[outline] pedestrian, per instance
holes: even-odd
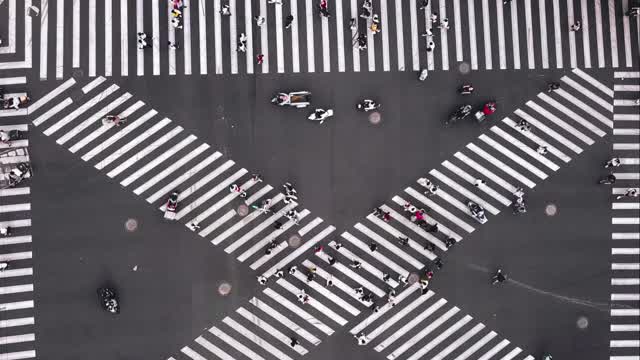
[[[265,250],[266,255],[271,255],[272,251],[276,249],[278,245],[276,241],[274,240],[272,240],[267,246]]]
[[[375,314],[376,313],[379,312],[380,308],[378,305],[374,304],[371,308]]]
[[[383,212],[383,213],[382,217],[383,221],[388,222],[392,219],[391,218],[390,212]]]
[[[339,250],[342,246],[342,244],[340,243],[335,243],[334,248],[336,249],[334,250]]]
[[[221,15],[226,16],[230,16],[231,14],[230,10],[230,6],[228,4],[224,4],[221,9],[220,11]]]
[[[298,339],[292,336],[291,338],[290,336],[290,346],[294,348],[295,348],[295,346],[300,344],[298,340],[296,340]]]
[[[395,298],[396,294],[395,290],[391,289],[387,291],[387,302],[392,305],[390,306],[395,306]]]
[[[560,89],[561,85],[560,83],[556,82],[551,82],[548,84],[547,91],[548,92],[552,92],[552,91]]]
[[[275,273],[274,274],[275,277],[278,278],[283,278],[285,274],[283,270],[281,269],[277,269]]]
[[[430,29],[426,29],[424,33],[421,34],[422,37],[432,38],[433,36],[433,31],[429,28]]]
[[[456,242],[454,238],[449,237],[444,241],[447,248],[449,248],[454,245],[455,245]]]
[[[262,65],[264,60],[264,55],[262,54],[258,54],[256,58],[257,63],[258,65]]]
[[[310,268],[308,273],[307,276],[307,282],[311,282],[314,278],[316,274],[316,268]]]
[[[357,27],[357,19],[355,18],[351,18],[349,22],[349,27],[351,30],[355,30]]]
[[[369,246],[369,248],[371,252],[375,252],[377,249],[377,244],[375,243],[370,243]]]
[[[11,227],[7,226],[5,227],[0,227],[0,235],[3,236],[9,236],[11,233]]]
[[[180,49],[179,48],[179,46],[177,42],[174,42],[168,41],[168,45],[169,49],[174,50]]]
[[[531,125],[525,120],[520,120],[517,126],[518,130],[519,130],[522,132],[527,132],[531,130]]]
[[[409,241],[409,238],[407,237],[400,236],[399,235],[398,240],[400,244],[400,245],[404,246],[408,245]]]
[[[357,339],[358,343],[358,345],[365,345],[368,343],[368,339],[364,333],[362,333],[353,336]]]
[[[438,231],[438,224],[436,223],[434,224],[429,224],[429,225],[426,229],[427,232],[430,233],[437,233]]]
[[[486,181],[482,179],[475,179],[474,182],[474,186],[477,187],[483,186],[486,185]]]
[[[321,245],[314,247],[314,252],[316,255],[323,252],[324,250],[323,246]]]
[[[503,0],[503,5],[507,5],[511,3],[512,0]]]
[[[548,153],[548,149],[547,146],[542,146],[542,145],[537,148],[536,152],[541,155],[546,155]]]
[[[190,222],[192,223],[189,223],[189,228],[193,231],[199,230],[200,229],[200,225],[194,222]]]
[[[432,279],[434,275],[433,271],[428,268],[426,268],[426,272],[427,280],[431,280]]]
[[[625,194],[617,196],[616,199],[617,200],[627,197],[631,198],[638,197],[639,193],[638,189],[636,188],[630,188],[626,190]]]
[[[506,281],[507,277],[506,276],[502,271],[503,270],[499,269],[497,271],[492,278],[492,284],[501,283],[505,281]]]
[[[427,45],[427,49],[425,49],[429,52],[432,52],[435,48],[435,43],[433,41],[429,41]]]
[[[357,288],[354,288],[354,291],[356,295],[363,295],[364,293],[364,288],[361,286]]]
[[[432,24],[434,24],[438,23],[438,13],[434,12],[435,13],[432,13],[430,17]]]
[[[307,304],[309,301],[310,300],[309,295],[306,294],[304,290],[301,290],[297,295],[297,297],[300,302],[304,304]]]
[[[180,17],[175,17],[171,19],[171,23],[174,28],[178,29],[182,29],[183,27],[182,22]]]
[[[429,290],[428,289],[429,281],[425,279],[421,279],[420,281],[421,293],[422,295],[427,294]]]
[[[604,168],[617,167],[621,166],[621,162],[620,158],[616,157],[615,157],[609,160],[604,164]]]
[[[570,30],[575,32],[581,29],[581,22],[578,20],[576,20],[574,24],[571,25]]]
[[[253,183],[258,183],[263,181],[262,175],[255,173],[253,175],[252,173],[251,180],[255,182]]]
[[[438,269],[441,269],[443,267],[443,263],[441,259],[440,258],[436,258],[434,261],[434,263]]]
[[[625,11],[625,15],[631,17],[638,17],[636,16],[640,15],[640,8],[636,8],[638,7],[630,9],[626,12]]]
[[[405,212],[406,211],[407,211],[413,214],[414,213],[418,210],[417,207],[413,206],[412,204],[407,202],[408,203],[405,203],[403,207]]]
[[[421,10],[425,9],[429,4],[429,0],[421,0],[421,4],[419,8]]]
[[[336,259],[334,257],[330,256],[328,256],[327,260],[330,266],[332,266],[336,263]]]
[[[435,250],[435,245],[432,243],[428,241],[427,242],[424,248],[424,249],[430,252],[434,252]]]
[[[386,273],[383,273],[382,278],[382,279],[384,282],[388,282],[390,279],[390,274]]]
[[[399,275],[398,277],[398,281],[406,286],[407,284],[408,286],[408,278],[407,276]]]
[[[295,266],[291,266],[288,268],[288,272],[290,275],[294,275],[295,274],[297,270],[297,266],[293,265]]]
[[[288,194],[292,194],[293,195],[297,194],[297,191],[290,182],[287,182],[283,184],[283,188],[284,188],[286,193]]]
[[[267,283],[267,278],[264,276],[261,275],[257,277],[258,281],[259,284],[264,285]]]
[[[256,22],[256,24],[259,28],[260,27],[266,22],[266,18],[260,15],[257,15],[253,17]]]
[[[277,230],[281,229],[283,225],[281,222],[277,221],[274,224],[274,228]]]
[[[232,193],[237,192],[241,198],[246,198],[247,194],[245,190],[244,190],[236,184],[234,182],[229,188],[230,192]]]
[[[38,17],[40,13],[40,9],[36,6],[32,5],[27,8],[28,12],[27,14],[32,17]]]
[[[355,269],[360,269],[362,266],[361,262],[360,262],[356,260],[354,258],[350,264],[350,268],[351,267]]]
[[[294,16],[290,14],[286,17],[285,22],[285,29],[289,29],[293,23],[294,17]]]
[[[449,28],[449,22],[448,18],[443,18],[440,23],[438,27],[441,29],[448,30]]]
[[[333,284],[332,275],[329,275],[326,280],[326,286],[328,287],[333,286]]]
[[[142,39],[138,39],[138,49],[140,49],[142,50],[146,48],[150,48],[151,46],[146,40]]]
[[[604,178],[603,178],[599,181],[599,185],[600,184],[610,185],[615,184],[616,180],[616,176],[611,173]]]

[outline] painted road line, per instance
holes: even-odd
[[[614,301],[639,301],[640,299],[640,294],[633,294],[613,293],[615,294],[611,294],[611,300]],[[611,312],[611,316],[620,316],[616,314],[616,312],[621,311],[627,311],[630,309],[612,309]],[[632,316],[638,316],[639,312],[635,313],[637,314],[631,315]]]
[[[563,113],[587,129],[591,131],[595,134],[601,137],[605,136],[606,132],[603,131],[591,123],[554,99],[550,97],[543,93],[539,93],[538,97],[547,103]]]
[[[379,326],[371,331],[367,333],[367,338],[371,341],[386,331],[418,307],[431,298],[435,294],[431,291],[428,291],[428,293],[420,296],[411,302],[408,306],[404,307],[399,311]],[[394,342],[408,330],[414,327],[418,322],[427,317],[447,302],[445,299],[441,299],[415,317],[408,323],[394,333],[375,348],[376,351],[380,351],[392,344]],[[420,316],[421,320],[414,320]]]
[[[159,13],[160,9],[159,0],[152,0],[151,4],[152,8],[152,30],[153,58],[153,75],[160,75],[160,66],[161,62],[160,57],[160,28]]]
[[[336,18],[336,29],[337,43],[338,65],[338,72],[345,72],[345,60],[344,37],[343,10],[342,0],[335,0]],[[386,18],[386,13],[383,13],[383,30],[385,27]],[[386,0],[384,0],[385,4],[386,7]],[[386,32],[383,33],[386,34]]]
[[[596,31],[596,36],[598,56],[598,68],[604,68],[606,63],[605,59],[604,50],[605,47],[604,42],[603,30],[602,17],[601,0],[594,0],[595,17]],[[586,6],[584,1],[582,6]]]
[[[32,258],[32,252],[30,251],[24,251],[26,252],[22,252],[10,253],[0,254],[0,261],[12,261],[30,259]]]
[[[307,42],[306,40],[307,48],[307,60],[308,72],[315,72],[315,66],[314,43],[314,26],[313,21],[314,17],[313,10],[313,5],[312,0],[305,0],[305,18],[306,28]],[[355,0],[351,1],[355,3]],[[352,11],[353,13],[353,6]]]
[[[283,28],[283,24],[282,19],[283,15],[282,10],[282,5],[275,5],[275,22],[276,34],[277,68],[277,73],[284,73],[285,69],[284,61],[284,51]]]
[[[504,23],[503,4],[501,0],[495,0],[496,8],[496,14],[498,30],[499,59],[500,65],[500,69],[507,69],[506,52],[506,43],[504,27]]]
[[[473,346],[469,348],[457,358],[454,360],[462,360],[466,359],[477,351],[482,347],[485,345],[497,335],[498,334],[493,331],[491,331],[491,332],[487,334],[481,339],[476,342]]]
[[[612,219],[612,225],[639,225],[640,223],[640,218],[624,217],[615,217],[613,218]]]
[[[128,20],[128,0],[120,0],[120,60],[121,76],[128,76],[128,69],[129,65],[128,61],[129,55],[129,49]]]
[[[492,214],[497,215],[500,211],[495,207],[491,204],[473,193],[469,191],[462,185],[456,182],[447,176],[436,169],[432,169],[429,173],[437,179],[459,193],[466,198],[471,200],[477,203]]]
[[[183,0],[184,9],[182,10],[183,14],[183,36],[184,72],[185,75],[192,75],[192,62],[191,27],[191,18],[190,13],[191,5],[190,0]]]
[[[199,232],[198,235],[204,237],[214,231],[222,225],[224,224],[236,215],[237,215],[236,210],[232,209],[217,219]],[[192,224],[195,222],[188,222],[188,224]]]
[[[47,68],[48,60],[47,62],[48,50],[48,36],[49,32],[48,25],[48,11],[49,9],[48,4],[48,0],[41,0],[40,11],[41,9],[40,24],[40,79],[42,80],[47,79]]]
[[[394,0],[395,8],[396,39],[397,51],[398,71],[404,71],[405,69],[404,44],[403,17],[401,16],[402,12],[402,0]],[[413,36],[413,29],[412,31],[412,38]],[[416,49],[416,56],[418,52]]]
[[[13,227],[11,228],[18,227],[30,227],[31,225],[31,219],[19,219],[21,220],[4,221],[0,222],[0,227]]]
[[[583,150],[575,144],[558,133],[531,116],[519,109],[515,110],[515,114],[526,121],[533,126],[537,127],[543,132],[547,134],[566,147],[578,154],[582,152]]]
[[[57,0],[56,3],[57,6],[56,11],[56,79],[62,79],[64,72],[64,6],[64,0]]]
[[[333,287],[337,288],[353,299],[359,302],[363,305],[368,307],[369,304],[361,300],[359,295],[355,292],[353,288],[340,280],[341,279],[336,278],[330,273],[329,273],[308,260],[304,260],[303,265],[308,269],[315,269],[316,274],[318,275],[327,282],[330,280]]]
[[[563,68],[562,45],[562,35],[560,13],[560,7],[559,0],[553,0],[554,25],[554,38],[555,46],[556,68]]]
[[[467,205],[463,203],[451,195],[450,195],[442,189],[439,189],[436,194],[438,197],[454,206],[455,207],[462,212],[470,216],[473,216],[469,210]]]
[[[323,285],[321,285],[316,281],[307,281],[306,276],[301,273],[300,271],[296,271],[293,276],[303,283],[306,283],[306,286],[312,289],[343,309],[347,312],[354,316],[357,316],[361,313],[358,309],[351,305],[346,301],[332,292],[328,290],[328,288]],[[329,316],[331,314],[324,314]]]
[[[427,232],[393,209],[383,204],[382,210],[390,212],[391,216],[410,229],[425,239],[430,241],[444,251],[447,249],[443,242],[439,239]],[[456,241],[460,241],[462,237],[445,226],[439,223],[439,232],[446,236],[454,238]],[[397,195],[392,199],[396,204],[403,206],[409,202]],[[432,225],[436,223],[436,221],[427,217],[426,222]]]
[[[516,191],[517,188],[506,181],[502,178],[498,176],[494,173],[476,162],[467,156],[457,151],[454,155],[458,160],[470,167],[474,169],[477,173],[499,185],[505,189],[511,194]],[[482,185],[484,186],[479,186],[480,189],[484,189],[487,185]],[[510,206],[511,202],[508,203],[510,204],[505,206]]]
[[[245,337],[274,356],[278,359],[289,360],[294,360],[288,356],[260,337],[229,317],[225,317],[223,320],[223,324],[224,323],[233,329],[237,332]],[[255,353],[247,352],[248,348],[247,347],[244,353],[246,355],[251,359],[263,359]]]
[[[329,226],[326,228],[292,252],[283,259],[266,271],[262,276],[269,277],[275,273],[279,269],[283,268],[299,256],[310,249],[314,246],[320,241],[324,238],[332,233],[336,228],[332,226]]]
[[[0,273],[0,278],[10,278],[14,277],[31,276],[33,275],[33,269],[31,268],[20,268],[16,269],[4,270]]]
[[[473,70],[477,70],[478,68],[477,43],[477,39],[475,19],[475,5],[474,0],[468,0],[468,10],[469,32],[470,50],[471,66]],[[490,47],[486,50],[490,52]]]
[[[356,46],[357,41],[356,40],[358,36],[358,26],[351,28],[351,41],[353,64],[353,72],[360,72],[360,52],[358,46]],[[357,0],[350,0],[350,10],[351,18],[356,19],[356,23],[360,22],[358,12],[358,7]]]
[[[542,69],[549,69],[549,53],[547,36],[547,29],[546,6],[546,0],[539,0],[538,3],[539,12],[540,32],[540,42],[542,61]]]
[[[321,218],[317,217],[316,218],[307,224],[299,230],[298,231],[298,235],[303,236],[306,234],[318,225],[324,221]]]
[[[639,136],[640,134],[640,129],[634,129],[629,128],[625,129],[614,129],[613,135],[633,136]]]
[[[220,2],[215,0],[213,3],[214,35],[214,41],[215,63],[215,74],[223,74],[222,51],[222,20]],[[230,38],[230,42],[235,45],[238,39]],[[235,48],[230,51],[236,51]],[[251,35],[246,35],[249,37]],[[206,34],[206,28],[205,31]]]
[[[514,69],[520,69],[521,67],[520,51],[519,42],[519,35],[518,28],[519,24],[518,19],[517,2],[510,2],[511,14],[511,25],[512,35],[511,33],[512,41],[512,47],[514,59]]]
[[[533,149],[500,128],[495,126],[490,129],[498,135],[508,142],[512,144],[517,148],[528,155],[547,167],[548,168],[554,171],[560,170],[560,167]]]
[[[247,170],[243,168],[237,171],[226,179],[221,182],[199,197],[192,201],[186,206],[185,206],[176,214],[176,218],[179,219],[191,212],[194,209],[198,207],[211,198],[224,189],[228,188],[229,186],[248,172]],[[180,193],[186,198],[191,192],[185,192]],[[197,184],[189,188],[191,189],[200,183],[195,183]],[[234,193],[229,195],[235,195]],[[215,204],[212,206],[215,207]]]
[[[581,33],[583,44],[584,68],[591,68],[590,47],[589,30],[590,30],[587,4],[587,0],[581,0],[581,18],[582,24]]]
[[[36,358],[36,354],[35,350],[25,350],[27,351],[22,351],[7,353],[1,354],[2,358],[8,360],[16,360],[27,359]]]
[[[35,323],[33,317],[27,317],[23,318],[18,318],[14,319],[0,320],[0,329],[14,327],[30,325],[32,325]]]
[[[227,160],[226,162],[212,171],[207,175],[199,180],[194,184],[191,185],[181,192],[178,198],[179,201],[182,201],[195,192],[211,181],[231,167],[236,163],[232,160]],[[247,171],[242,168],[236,176],[240,176],[244,175]],[[159,209],[164,210],[164,206]]]
[[[31,333],[27,333],[27,334],[16,335],[10,336],[6,336],[0,337],[0,341],[3,345],[10,344],[18,343],[35,341],[35,334]]]
[[[105,29],[105,41],[104,45],[105,55],[105,76],[112,76],[112,64],[113,60],[112,47],[112,38],[113,34],[112,33],[113,13],[112,0],[104,0],[104,7],[105,15],[104,13]]]
[[[475,229],[470,225],[458,217],[454,215],[450,212],[443,208],[433,201],[420,193],[411,187],[408,187],[404,189],[406,193],[412,196],[417,200],[434,210],[441,216],[445,218],[456,225],[469,233],[473,232]],[[462,203],[458,202],[455,207],[467,214],[467,215],[472,216],[469,210],[464,207]],[[439,224],[439,231],[445,234],[451,231],[441,224]]]
[[[89,35],[88,39],[89,43],[89,67],[88,74],[91,78],[96,76],[96,55],[97,42],[96,29],[97,25],[96,14],[97,9],[96,0],[89,0]]]
[[[82,88],[83,93],[87,94],[105,81],[106,81],[106,78],[102,76],[98,76],[93,80],[83,87]]]
[[[324,16],[321,17],[322,37],[322,41],[323,47],[322,45],[323,61],[323,72],[330,72],[331,65],[330,60],[330,44],[329,23],[329,19]]]
[[[617,325],[615,324],[611,324],[610,327],[610,331],[613,332],[636,332],[640,331],[640,324],[621,324]]]
[[[379,252],[375,251],[371,252],[369,247],[362,241],[347,232],[342,233],[342,237],[346,239],[365,253],[370,252],[370,255],[383,264],[397,273],[403,276],[408,277],[409,273],[407,270],[395,263],[395,262]],[[365,228],[370,234],[372,231]],[[373,234],[378,238],[377,234]]]
[[[427,29],[432,30],[431,11],[432,2],[429,2],[424,10],[424,14],[425,30]],[[428,70],[434,70],[434,53],[433,51],[429,51],[428,53],[427,51],[427,66]],[[417,43],[417,38],[416,41]]]
[[[580,93],[588,98],[602,107],[606,110],[613,113],[614,108],[610,102],[606,101],[572,79],[564,75],[560,80],[569,85]]]
[[[372,23],[372,19],[366,19],[366,26],[367,30],[365,30],[367,35],[367,52],[368,66],[368,70],[371,72],[375,71],[375,36],[373,32],[369,30]]]
[[[66,99],[59,103],[55,106],[34,120],[33,123],[36,126],[47,120],[58,113],[68,106],[73,102],[70,98],[66,98]]]
[[[331,266],[353,280],[355,282],[380,298],[386,295],[385,291],[384,291],[367,280],[363,277],[353,271],[342,263],[339,262]],[[322,252],[315,255],[322,259],[326,263],[328,263],[328,257],[329,257],[326,253]],[[336,242],[331,242],[330,246],[334,247]],[[395,285],[390,283],[391,287]],[[396,281],[395,286],[398,286]]]
[[[230,70],[232,74],[238,74],[238,56],[240,53],[237,49],[239,36],[237,33],[236,3],[236,0],[230,0],[228,3],[230,9],[231,15],[227,16],[229,19],[229,38],[230,63]],[[248,50],[244,54],[248,61],[253,61],[253,55]]]
[[[577,67],[577,59],[576,38],[575,40],[576,31],[571,31],[570,28],[562,31],[568,31],[569,35],[570,55],[570,64],[571,68]],[[567,0],[567,23],[569,27],[575,24],[573,4],[573,0]]]
[[[170,13],[173,9],[173,2],[166,2],[167,22],[167,34],[168,42],[172,43],[176,43],[176,38],[175,34],[177,29],[172,25],[172,21],[173,15]],[[168,60],[168,75],[176,75],[176,51],[171,50],[170,48],[167,52]]]
[[[288,244],[286,240],[278,244],[274,250],[273,249],[270,255],[265,254],[261,257],[252,263],[250,266],[253,270],[255,270],[266,263],[271,259],[276,257],[279,253],[288,248]]]
[[[28,203],[22,203],[20,204],[19,204],[0,205],[0,213],[4,213],[22,211],[30,211],[31,209],[30,204]]]
[[[297,1],[290,1],[290,12],[294,19],[291,26],[291,32],[292,50],[291,54],[292,60],[292,70],[295,74],[300,72],[300,65],[299,42],[299,35],[298,37],[300,19],[298,16]],[[250,0],[245,0],[248,1],[250,4]]]
[[[460,11],[460,0],[453,0],[454,23],[454,27],[456,47],[456,59],[459,63],[464,60],[463,51],[462,34],[461,23],[462,23]],[[441,19],[446,18],[443,13]]]
[[[388,13],[387,0],[380,0],[380,15],[382,26],[382,30],[381,34],[382,38],[383,62],[383,71],[390,71],[390,65],[389,42],[389,30]]]
[[[442,29],[440,31],[440,39],[441,43],[440,46],[442,57],[442,70],[449,70],[448,40],[447,37],[448,30]],[[439,0],[439,6],[440,18],[447,18],[446,11],[446,0]]]
[[[520,173],[496,158],[474,144],[469,142],[466,147],[477,155],[481,157],[502,171],[516,180],[530,188],[535,187],[535,183]]]
[[[267,304],[258,299],[254,297],[248,301],[253,305],[285,326],[290,330],[316,347],[321,342],[318,338],[291,320],[286,316],[282,314]]]
[[[608,3],[609,25],[610,43],[612,63],[612,68],[618,68],[619,64],[618,54],[617,39],[617,25],[615,0],[609,0]]]
[[[396,238],[405,235],[393,227],[379,218],[372,214],[367,215],[367,219]],[[411,239],[409,239],[408,245],[417,252],[424,256],[430,260],[434,260],[437,256],[432,252],[427,250],[424,245],[417,242]],[[427,241],[433,242],[438,240],[436,238],[427,233]]]
[[[411,39],[412,59],[412,68],[414,71],[418,71],[420,67],[419,46],[419,38],[417,20],[417,7],[416,0],[409,0],[410,12]],[[396,19],[402,19],[402,0],[396,0]],[[396,27],[400,26],[401,24],[397,22]]]
[[[242,307],[240,307],[235,311],[242,316],[247,320],[263,330],[266,333],[272,336],[281,342],[286,345],[290,345],[291,342],[290,337],[284,334],[268,323],[264,321],[254,314],[250,312]],[[309,352],[299,344],[293,348],[299,355],[304,355]]]
[[[491,20],[489,6],[489,0],[482,0],[482,12],[483,34],[484,43],[485,65],[485,69],[490,70],[492,69],[492,56],[491,29],[490,22]]]
[[[20,187],[18,188],[14,188],[0,189],[0,197],[14,196],[23,195],[29,195],[30,193],[30,188],[28,187]]]
[[[100,170],[125,154],[134,147],[164,127],[172,121],[166,118],[165,118],[158,122],[152,127],[133,139],[133,140],[125,144],[119,149],[113,152],[107,157],[93,166],[97,169]]]
[[[526,36],[527,45],[528,63],[528,69],[535,69],[535,58],[533,36],[534,38],[533,31],[533,26],[531,4],[531,0],[524,0],[525,12]]]
[[[63,92],[67,90],[77,82],[72,78],[69,79],[55,89],[39,99],[33,103],[28,107],[29,115],[35,113],[38,109],[46,104],[51,100],[59,95]]]
[[[406,360],[416,360],[420,358],[450,336],[472,320],[472,316],[467,315],[459,320],[454,324],[441,333],[420,349],[412,354],[413,355]],[[504,360],[511,360],[505,357]]]
[[[376,243],[381,245],[395,255],[399,257],[407,263],[413,266],[417,269],[424,267],[424,264],[396,246],[361,223],[357,223],[354,227]],[[400,274],[405,275],[408,271],[403,268],[392,263],[382,263],[384,264]],[[342,235],[351,242],[355,242],[358,240],[347,232]]]
[[[297,315],[310,324],[328,336],[332,335],[334,332],[331,328],[295,304],[292,303],[288,300],[270,288],[266,288],[263,292],[274,300],[278,303],[287,308],[292,313]]]
[[[181,349],[181,352],[186,355],[193,360],[208,360],[192,349],[187,346],[186,346]],[[169,360],[175,360],[174,358],[170,358]]]
[[[206,0],[198,0],[198,20],[199,32],[198,36],[199,44],[199,54],[200,74],[205,76],[208,72],[207,64],[208,60],[207,51],[207,19]]]
[[[483,134],[478,138],[498,151],[503,155],[507,157],[541,179],[546,179],[548,176],[544,172],[521,157],[497,142],[485,134]]]
[[[136,0],[136,29],[137,33],[144,32],[144,0]],[[144,76],[144,49],[137,49],[137,76]]]
[[[239,196],[239,193],[235,192],[231,192],[216,203],[212,205],[204,211],[188,222],[191,223],[198,223],[205,219],[212,214],[216,212],[225,206]],[[256,184],[256,183],[251,180],[249,180],[239,186],[244,190],[248,190]],[[234,233],[238,228],[243,227],[245,223],[241,222],[238,224],[234,224],[234,228],[229,231]],[[176,217],[178,220],[195,208],[191,206],[186,212],[181,215],[180,211]],[[220,186],[214,189],[218,192],[223,188]],[[231,185],[231,183],[227,181],[226,185],[227,187]],[[249,222],[254,218],[253,217],[246,221]],[[207,196],[211,196],[211,193],[207,193]],[[215,245],[219,244],[213,241],[212,241]]]
[[[26,78],[25,76],[21,76],[17,77],[14,77],[0,78],[0,85],[6,85],[21,84],[25,84],[27,83]]]
[[[472,329],[468,330],[465,334],[460,337],[453,342],[439,353],[432,358],[432,360],[443,360],[445,357],[458,348],[472,337],[482,330],[485,326],[480,323],[475,325]]]
[[[625,63],[628,68],[633,66],[632,56],[633,51],[631,45],[631,34],[630,27],[629,16],[622,16],[623,33],[624,37],[625,55]],[[622,0],[622,9],[628,9],[628,0]]]
[[[224,332],[214,326],[207,330],[219,338],[230,346],[250,359],[263,360],[265,359],[260,356],[244,345],[228,335]]]
[[[503,356],[501,360],[511,360],[523,350],[518,347],[517,347],[514,349],[504,356]]]
[[[385,273],[370,264],[361,257],[356,255],[348,249],[342,247],[337,250],[337,252],[349,259],[349,262],[354,261],[359,261],[362,265],[362,269],[368,272],[381,281]],[[394,280],[391,279],[386,282],[392,287],[397,287],[398,283]],[[335,248],[335,242],[333,241],[329,243],[331,247]],[[357,283],[364,287],[369,288],[363,283],[357,281]],[[382,294],[384,295],[384,291]]]
[[[614,91],[623,91],[640,92],[640,85],[624,84],[615,84],[614,87]]]
[[[640,254],[640,248],[612,248],[611,254],[614,255],[636,255]]]
[[[635,262],[637,263],[612,263],[611,266],[611,270],[640,270],[640,263]],[[637,205],[639,205],[640,204],[636,203],[636,209],[638,208]]]
[[[8,5],[8,25],[7,44],[0,48],[0,54],[14,54],[16,51],[17,40],[16,37],[16,24],[17,16],[16,18],[17,9],[16,0],[9,0]]]
[[[260,27],[261,33],[260,37],[261,39],[261,54],[265,56],[262,64],[262,73],[269,73],[269,61],[270,61],[268,45],[268,27],[269,23],[268,18],[267,5],[266,0],[260,0],[260,15],[265,18],[265,23]],[[251,55],[248,56],[251,57]]]
[[[388,302],[381,307],[378,311],[370,315],[362,321],[356,326],[352,328],[349,332],[354,335],[359,333],[385,314],[403,301],[416,291],[419,287],[419,284],[415,284],[410,286],[400,293],[395,299],[394,303]],[[433,292],[429,290],[425,295],[419,298],[428,298],[432,296]],[[367,337],[371,340],[371,332],[367,333]],[[404,309],[399,311],[403,312],[405,308]],[[412,304],[408,305],[411,306]]]
[[[25,284],[21,285],[16,285],[10,286],[0,287],[0,295],[14,294],[19,293],[29,292],[33,292],[33,284]],[[3,327],[1,326],[0,326],[1,329]]]
[[[338,314],[323,304],[314,297],[310,297],[306,304],[314,308],[327,317],[334,321],[341,326],[344,326],[348,321]],[[290,283],[286,280],[282,278],[277,280],[277,284],[278,284],[288,291],[294,295],[299,294],[301,290]]]
[[[131,132],[150,119],[158,113],[154,110],[150,110],[144,115],[134,121],[111,137],[95,147],[83,156],[82,157],[83,161],[87,161],[91,159],[96,155],[100,153]]]
[[[567,100],[573,103],[580,108],[586,111],[585,112],[589,114],[610,128],[613,128],[613,121],[603,115],[590,106],[583,102],[579,100],[575,97],[562,89],[555,90],[555,92]],[[615,99],[614,104],[615,106]]]
[[[607,95],[612,98],[614,97],[615,85],[614,86],[614,91],[610,88],[578,68],[576,68],[571,71],[577,75],[584,80],[588,82],[593,86],[597,88],[601,91]],[[637,90],[640,91],[640,88]]]

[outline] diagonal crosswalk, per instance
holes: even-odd
[[[435,0],[423,9],[416,0],[373,0],[373,13],[379,15],[381,32],[376,34],[369,30],[372,20],[359,17],[362,3],[355,0],[329,0],[330,18],[320,17],[317,11],[317,2],[310,0],[289,1],[283,4],[271,4],[266,1],[229,1],[231,16],[221,15],[222,0],[198,0],[184,1],[181,30],[171,26],[170,5],[165,1],[119,0],[96,1],[54,0],[43,2],[39,21],[33,23],[29,16],[25,21],[25,43],[18,42],[15,21],[9,21],[9,40],[6,47],[0,48],[0,69],[31,68],[31,46],[38,47],[39,60],[36,64],[42,79],[54,77],[60,80],[78,68],[93,76],[228,74],[387,71],[449,70],[464,62],[472,70],[578,68],[630,68],[639,66],[640,26],[637,19],[623,15],[629,2],[610,0],[568,0],[514,1],[504,5],[502,0]],[[136,32],[147,32],[153,37],[151,50],[137,49]],[[24,61],[5,61],[2,57],[16,51],[25,48]],[[366,34],[368,48],[360,52],[355,45],[359,33]],[[247,35],[246,53],[238,52],[236,48],[241,32]],[[22,6],[15,6],[17,0],[7,0],[12,14],[23,15]],[[450,29],[439,28],[439,20],[449,19]],[[295,16],[290,28],[284,27],[288,15]],[[436,45],[434,51],[426,51],[426,44],[432,40]],[[257,26],[254,16],[265,17],[264,25]],[[358,21],[354,30],[348,26],[352,17]],[[570,25],[581,22],[580,30],[571,31]],[[179,49],[169,49],[168,41],[179,44]],[[434,37],[421,36],[428,30],[433,30]],[[262,64],[255,63],[258,55],[264,55]],[[431,14],[438,14],[438,22],[432,23]],[[88,14],[88,22],[79,21],[84,14]]]
[[[637,102],[640,97],[640,72],[614,72],[614,98],[613,157],[619,158],[621,165],[612,171],[618,180],[612,188],[612,214],[611,283],[611,292],[610,359],[640,358],[639,344],[637,339],[640,328],[640,266],[638,259],[640,252],[640,235],[638,231],[640,205],[637,197],[628,197],[624,196],[630,188],[639,191],[640,185],[638,174],[640,167],[638,138],[640,134],[640,103]]]

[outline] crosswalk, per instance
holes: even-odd
[[[629,1],[603,0],[571,0],[513,1],[506,5],[500,0],[433,0],[423,9],[416,0],[373,0],[374,13],[379,14],[382,32],[375,34],[369,30],[371,20],[359,17],[361,1],[329,0],[330,18],[319,17],[315,0],[288,1],[283,4],[270,4],[265,1],[229,1],[231,16],[220,15],[222,0],[184,0],[183,29],[175,29],[170,23],[170,3],[163,0],[87,0],[40,0],[41,21],[35,23],[33,42],[37,52],[40,78],[64,78],[79,68],[91,76],[113,76],[237,74],[271,73],[388,71],[451,70],[464,63],[472,70],[582,68],[604,68],[637,67],[640,48],[640,27],[638,20],[623,15]],[[153,37],[151,50],[137,49],[136,32],[147,32]],[[450,29],[439,28],[431,20],[432,13],[449,20]],[[355,45],[359,33],[367,34],[368,49],[360,52]],[[238,52],[236,46],[241,32],[247,35],[247,53]],[[294,16],[292,26],[285,29],[285,17]],[[259,15],[266,19],[259,28],[253,18]],[[434,51],[426,51],[426,44],[432,40],[436,46]],[[180,49],[169,49],[168,41],[179,43]],[[580,30],[571,31],[570,26],[578,22],[582,24]],[[351,17],[359,22],[353,30],[349,27]],[[256,56],[264,54],[264,62],[256,64]],[[432,38],[421,36],[429,30],[435,34]],[[14,7],[17,0],[7,0]]]
[[[612,225],[611,272],[611,292],[610,359],[640,359],[640,341],[638,340],[640,329],[640,265],[637,260],[640,254],[639,245],[640,205],[637,198],[622,197],[629,188],[640,188],[639,168],[640,104],[640,72],[614,72],[614,103],[613,156],[620,159],[621,165],[612,171],[618,180],[612,188]]]
[[[6,12],[7,17],[0,20],[0,24],[7,24],[7,35],[0,46],[0,71],[10,71],[16,69],[28,69],[32,67],[33,63],[33,24],[34,22],[30,16],[27,16],[27,10],[32,4],[32,0],[6,0],[1,6],[7,7]],[[21,32],[24,38],[20,39],[18,36]]]
[[[17,187],[0,189],[0,227],[12,229],[8,235],[0,237],[0,262],[10,264],[7,268],[0,271],[0,329],[3,333],[0,337],[0,359],[31,359],[36,357],[35,344],[35,321],[32,249],[31,222],[30,213],[31,209],[30,196],[30,187],[19,183]],[[28,153],[24,149],[28,148],[28,140],[14,141],[12,148],[5,144],[0,144],[0,166],[9,169],[14,167],[17,163],[28,161]],[[27,132],[28,124],[15,124],[13,125],[1,125],[0,129],[5,131],[16,130]]]

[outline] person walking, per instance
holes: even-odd
[[[266,22],[266,18],[265,17],[260,15],[256,15],[255,17],[254,15],[254,20],[256,21],[256,25],[259,27],[260,27]]]
[[[615,167],[619,167],[621,165],[621,161],[620,158],[616,157],[615,157],[605,162],[604,167],[605,168]]]
[[[580,30],[581,28],[581,22],[578,20],[577,19],[574,23],[574,24],[571,25],[570,30],[571,31],[575,32]]]
[[[264,60],[264,55],[262,54],[258,54],[256,58],[256,61],[258,65],[262,65]]]
[[[293,23],[294,17],[294,16],[290,14],[286,17],[285,22],[285,29],[289,29]]]

